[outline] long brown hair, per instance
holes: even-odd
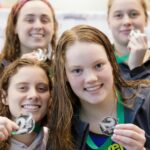
[[[87,42],[99,44],[104,46],[106,53],[112,67],[113,71],[114,81],[115,87],[120,90],[121,87],[130,88],[137,88],[140,83],[150,84],[150,82],[146,81],[125,81],[121,76],[119,72],[119,68],[114,55],[114,51],[111,44],[106,35],[105,36],[102,32],[95,28],[87,25],[78,25],[64,32],[60,38],[57,45],[54,60],[54,89],[53,98],[55,101],[52,106],[53,112],[55,112],[55,118],[50,118],[50,122],[49,125],[54,124],[53,131],[57,132],[57,130],[62,130],[62,133],[67,135],[63,138],[71,138],[70,132],[71,128],[71,122],[73,118],[77,116],[78,118],[78,114],[75,113],[79,111],[80,103],[79,98],[75,95],[70,86],[67,79],[65,67],[66,52],[68,48],[78,41],[81,42]],[[56,122],[60,117],[60,122],[58,125]],[[51,138],[53,134],[55,136],[53,132],[52,131]],[[64,126],[64,129],[59,127]],[[67,107],[65,107],[65,104],[67,104]]]
[[[5,59],[11,62],[20,57],[21,50],[20,49],[20,41],[17,34],[16,35],[15,30],[19,14],[21,8],[28,2],[33,0],[18,0],[16,4],[12,7],[10,14],[9,13],[6,29],[6,36],[3,49],[2,50],[0,57],[0,60]],[[52,13],[54,24],[54,34],[51,41],[52,48],[54,51],[56,44],[56,34],[58,25],[56,19],[53,7],[51,5],[47,0],[39,0],[47,4],[50,9]]]
[[[105,34],[100,31],[96,28],[91,26],[85,25],[78,25],[69,30],[65,31],[59,40],[58,43],[56,50],[55,60],[54,75],[55,86],[56,90],[54,88],[54,94],[56,97],[56,99],[63,99],[63,98],[67,100],[69,98],[71,102],[76,104],[77,103],[73,100],[72,102],[72,99],[74,99],[74,95],[70,94],[70,87],[66,79],[67,79],[65,71],[65,55],[68,48],[68,47],[72,46],[75,42],[80,41],[94,43],[99,44],[104,46],[107,56],[113,69],[114,82],[116,87],[120,89],[121,87],[130,88],[138,88],[139,84],[149,84],[150,82],[146,81],[148,80],[144,80],[128,81],[124,80],[120,74],[119,67],[116,61],[113,48],[109,40]],[[58,92],[60,94],[57,94],[57,90]]]
[[[5,96],[4,92],[8,93],[7,92],[9,87],[9,83],[11,78],[12,77],[16,74],[19,69],[26,66],[35,66],[39,67],[44,71],[47,76],[49,84],[49,91],[51,96],[52,88],[52,84],[51,80],[49,76],[49,66],[46,64],[35,60],[23,59],[19,59],[17,60],[16,60],[12,63],[6,67],[2,75],[0,82],[0,116],[6,117],[10,119],[11,117],[10,111],[8,106],[3,104],[3,101],[5,101]],[[9,150],[9,144],[10,146],[9,140],[11,139],[9,139],[5,141],[0,141],[0,149],[3,150]],[[46,125],[48,121],[49,116],[47,115],[42,119],[42,125]],[[50,114],[48,113],[50,110],[51,100],[49,100],[48,105],[48,107],[47,114]]]

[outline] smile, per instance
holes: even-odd
[[[45,36],[42,34],[32,34],[30,35],[34,38],[43,38]]]
[[[85,91],[92,92],[98,91],[103,85],[104,84],[100,84],[100,85],[93,86],[84,88]]]
[[[36,104],[25,104],[21,106],[23,108],[30,111],[34,111],[39,110],[40,107],[41,109],[41,106]]]

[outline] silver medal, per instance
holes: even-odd
[[[108,136],[111,136],[113,133],[113,131],[118,122],[116,118],[112,117],[108,117],[104,118],[101,122],[99,122],[100,129],[102,133]]]
[[[35,126],[35,121],[34,121],[31,113],[28,114],[19,116],[20,117],[16,118],[15,122],[18,124],[19,128],[17,131],[12,132],[13,135],[25,134],[30,133],[34,130]]]

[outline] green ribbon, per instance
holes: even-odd
[[[99,147],[94,143],[89,134],[86,141],[86,143],[91,149],[96,150],[107,150],[107,149],[112,143],[111,137],[110,137]],[[120,94],[119,93],[118,91],[117,93],[118,100],[117,103],[117,110],[118,124],[124,123],[124,108],[122,102],[122,98]]]
[[[44,127],[39,124],[40,123],[35,123],[35,126],[32,132],[34,132],[38,134],[41,130],[41,129]],[[16,131],[14,131],[10,133],[13,135],[16,135]],[[27,134],[27,133],[26,132],[26,134]]]
[[[128,60],[129,59],[129,55],[127,54],[128,55],[118,56],[118,55],[115,51],[115,56],[118,64],[122,63]]]

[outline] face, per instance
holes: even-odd
[[[94,43],[80,42],[76,42],[76,43],[67,49],[66,54],[66,65],[65,63],[66,74],[71,87],[74,92],[79,98],[82,104],[83,103],[96,104],[100,103],[106,99],[107,99],[111,92],[112,92],[113,86],[113,81],[112,68],[109,62],[103,46]]]
[[[17,117],[21,114],[25,114],[28,112],[32,113],[35,120],[36,121],[40,121],[46,114],[48,107],[48,102],[50,99],[49,84],[48,79],[45,73],[41,68],[33,66],[27,66],[20,68],[15,75],[10,78],[9,85],[6,98],[6,105],[8,105],[11,113],[12,114],[12,118]],[[36,74],[36,79],[35,77]]]
[[[35,1],[30,1],[25,4],[21,9],[19,13],[18,19],[16,27],[16,35],[17,33],[20,41],[21,49],[21,50],[23,53],[27,53],[38,48],[47,48],[51,40],[54,33],[54,23],[51,10],[47,4],[41,1],[37,0]]]
[[[142,32],[144,32],[144,28],[146,25],[146,17],[144,13],[144,9],[141,4],[140,0],[113,0],[112,7],[111,5],[110,12],[108,18],[108,23],[115,41],[117,43],[122,45],[126,45],[128,44],[129,36],[130,31],[134,28],[134,29],[138,29]]]

